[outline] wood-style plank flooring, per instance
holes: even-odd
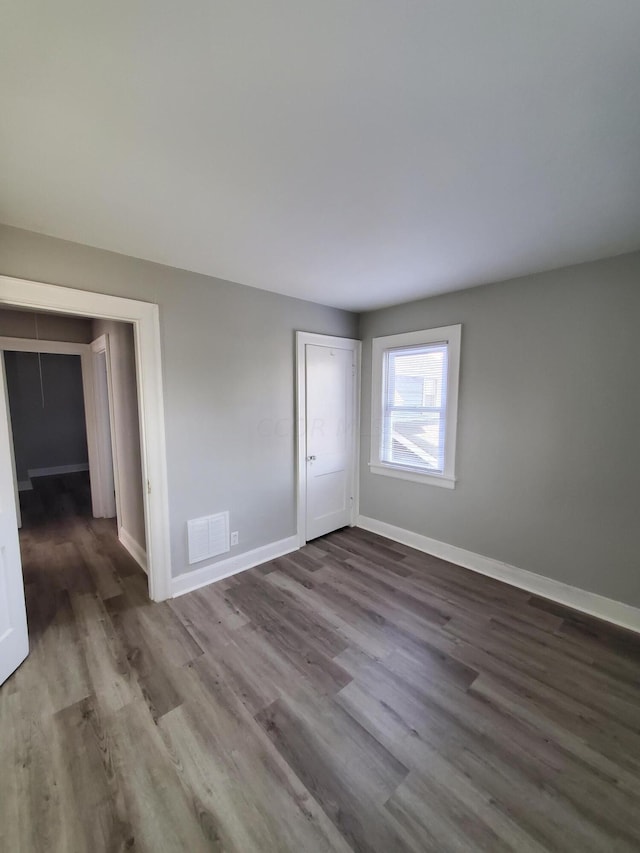
[[[22,544],[32,652],[0,691],[0,849],[12,853],[130,851],[235,851],[241,853],[345,851],[578,851],[640,851],[640,638],[360,530],[340,531],[315,541],[300,551],[168,603],[150,604],[144,575],[117,543],[113,522],[92,520],[87,511],[86,479],[45,480],[27,498]]]

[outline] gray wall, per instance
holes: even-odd
[[[361,514],[386,522],[633,605],[640,605],[640,253],[449,294],[365,314],[361,318],[364,369],[363,378]],[[371,337],[459,323],[463,323],[456,488],[452,491],[368,473],[371,382]]]
[[[139,421],[134,339],[133,328],[130,324],[111,321],[95,320],[93,326],[93,339],[107,333],[109,339],[113,402],[113,413],[117,446],[120,508],[120,524],[142,548],[146,549]]]
[[[37,337],[41,340],[81,343],[90,343],[92,339],[92,324],[91,320],[63,315],[49,314],[4,309],[0,309],[0,336],[15,337],[33,339]]]
[[[186,553],[186,520],[214,512],[230,509],[232,530],[239,530],[240,544],[234,554],[295,534],[294,443],[294,330],[353,336],[357,325],[356,315],[226,282],[0,225],[0,274],[155,302],[160,305],[167,446],[173,575],[189,570]]]
[[[361,513],[628,603],[640,605],[638,486],[640,479],[640,395],[637,388],[640,359],[640,255],[636,254],[442,296],[363,315],[361,321],[364,360]],[[229,508],[233,530],[240,530],[240,552],[294,534],[294,330],[353,336],[357,319],[351,314],[11,228],[0,226],[0,273],[159,303],[163,352],[173,574],[186,572],[185,520]],[[463,323],[461,387],[456,490],[450,491],[368,474],[371,336]]]
[[[28,470],[88,463],[83,391],[80,357],[75,355],[42,354],[42,373],[45,405],[43,409],[37,353],[7,351],[5,355],[6,375],[13,434],[17,481],[28,480]]]

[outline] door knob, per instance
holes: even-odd
[[[311,455],[306,457],[306,461],[314,461],[316,460],[316,456],[315,455]]]

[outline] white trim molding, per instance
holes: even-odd
[[[117,450],[116,423],[114,413],[114,402],[109,335],[103,334],[90,343],[94,390],[93,401],[93,412],[95,423],[95,434],[97,465],[95,474],[96,492],[99,496],[99,513],[93,512],[99,517],[116,518],[119,529],[122,523],[120,504],[120,479]],[[106,381],[106,389],[101,381],[102,377],[100,359],[103,354],[105,359]]]
[[[370,472],[374,474],[380,474],[417,483],[428,484],[450,489],[454,489],[456,482],[455,478],[450,478],[443,475],[431,475],[427,473],[422,473],[395,465],[391,465],[381,462],[375,463],[370,461],[369,466]]]
[[[493,578],[568,607],[635,632],[640,632],[640,609],[600,595],[502,562],[369,517],[359,516],[357,526],[379,535],[473,571]]]
[[[131,535],[124,527],[119,527],[118,532],[118,538],[120,543],[141,568],[148,574],[147,557],[146,551],[142,547]]]
[[[172,591],[169,525],[169,507],[159,311],[158,304],[67,287],[31,281],[0,275],[0,305],[42,311],[131,323],[134,330],[142,464],[144,489],[145,530],[149,576],[149,595],[153,600],[161,601],[171,597]],[[90,358],[90,346],[86,345],[86,358]],[[92,371],[88,370],[87,375],[92,378]]]
[[[244,553],[230,557],[173,578],[172,586],[173,597],[177,597],[239,573],[277,558],[298,550],[298,535],[290,537],[273,542]]]
[[[31,338],[4,336],[0,336],[0,346],[2,350],[21,352],[35,352],[52,354],[83,355],[88,351],[89,344],[61,341],[53,341]]]

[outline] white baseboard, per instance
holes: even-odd
[[[29,469],[28,474],[29,479],[40,477],[52,476],[88,471],[89,467],[88,463],[80,463],[78,464],[71,464],[58,466]]]
[[[640,632],[640,609],[624,603],[552,579],[475,553],[372,518],[359,516],[357,526],[374,533],[471,570],[504,582],[539,596],[636,632]]]
[[[142,547],[128,532],[125,528],[120,527],[118,533],[118,539],[122,545],[145,572],[148,573],[147,560],[146,552]]]
[[[292,552],[299,549],[298,535],[290,537],[276,541],[241,554],[233,556],[176,577],[172,581],[172,594],[174,598],[249,569]]]

